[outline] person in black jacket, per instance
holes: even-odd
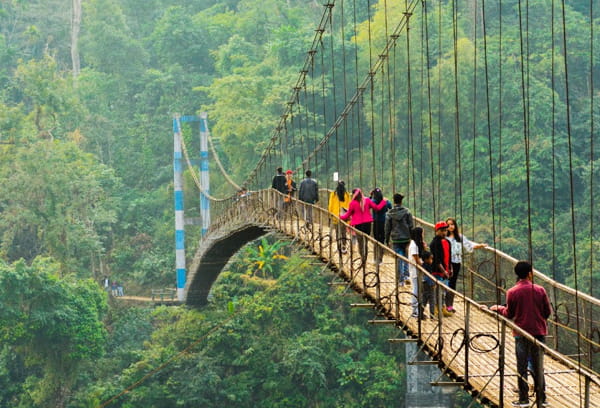
[[[272,182],[272,188],[278,191],[283,194],[287,194],[287,190],[286,179],[285,175],[284,175],[282,167],[277,167],[277,174],[273,177]],[[277,209],[278,217],[280,217],[283,209],[284,197],[279,195],[277,197]]]
[[[451,245],[447,238],[446,238],[448,226],[445,221],[441,221],[435,224],[435,236],[430,243],[430,250],[433,255],[434,262],[433,263],[432,274],[439,280],[448,284],[448,279],[452,276],[451,253]],[[454,315],[446,309],[446,305],[443,308],[443,315],[448,317]]]
[[[288,193],[287,192],[286,184],[286,180],[282,167],[278,167],[276,171],[277,171],[277,174],[273,177],[272,182],[272,188],[284,194]]]
[[[309,204],[316,204],[319,200],[318,187],[318,183],[315,179],[311,178],[312,174],[311,170],[308,170],[305,172],[306,178],[301,181],[299,188],[299,194],[298,198],[302,201]],[[306,204],[303,208],[304,218],[307,223],[312,223],[312,206]]]
[[[400,192],[393,195],[394,207],[386,213],[385,228],[385,242],[389,245],[391,240],[394,251],[405,258],[407,257],[407,248],[411,238],[410,231],[414,226],[412,215],[408,209],[401,205],[404,197]],[[408,264],[404,261],[399,261],[398,266],[398,283],[403,286],[405,282],[410,282],[409,277]]]
[[[385,245],[385,222],[387,213],[392,207],[391,203],[386,199],[387,203],[382,210],[378,211],[373,210],[373,235],[375,239],[383,245]],[[376,188],[371,191],[370,196],[374,203],[378,204],[384,200],[382,191],[380,188]],[[383,248],[377,245],[376,244],[374,252],[375,261],[378,265],[382,262],[383,256]]]

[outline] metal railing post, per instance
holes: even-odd
[[[505,371],[505,362],[506,340],[506,323],[503,321],[501,321],[500,326],[500,343],[498,364],[499,364],[498,370],[500,378],[499,395],[499,408],[504,408],[504,395],[505,379],[504,375]]]

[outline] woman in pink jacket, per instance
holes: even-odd
[[[371,209],[379,211],[387,204],[387,200],[382,200],[379,204],[375,204],[370,198],[364,197],[360,189],[355,189],[347,212],[340,215],[340,219],[346,221],[350,218],[350,225],[366,235],[370,235],[373,218],[372,219]],[[359,252],[364,266],[366,261],[368,252],[367,241],[366,237],[361,234],[357,234],[357,241],[359,248]]]

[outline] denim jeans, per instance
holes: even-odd
[[[529,388],[527,381],[528,363],[530,360],[532,364],[532,373],[534,381],[537,400],[544,402],[546,400],[543,361],[544,354],[542,349],[523,337],[517,336],[515,339],[515,345],[518,377],[519,401],[527,401]],[[537,340],[544,342],[544,336],[535,336]]]
[[[409,278],[408,264],[402,260],[398,260],[398,282],[403,282]],[[407,255],[407,243],[393,243],[393,248],[396,253],[404,257],[408,256]]]

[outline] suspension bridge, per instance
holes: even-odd
[[[596,76],[593,2],[577,11],[559,1],[469,2],[461,7],[455,2],[404,1],[397,4],[328,1],[302,68],[282,115],[253,171],[243,184],[251,193],[242,197],[215,198],[206,184],[194,177],[202,197],[210,203],[210,225],[205,230],[187,275],[177,274],[181,298],[189,305],[205,304],[212,285],[225,264],[244,244],[273,231],[307,247],[335,273],[332,283],[360,293],[368,303],[353,306],[374,308],[373,325],[396,325],[405,335],[392,342],[413,342],[432,359],[423,362],[415,354],[410,364],[436,364],[442,372],[433,385],[462,387],[483,404],[504,408],[518,398],[513,330],[528,336],[511,322],[486,309],[491,304],[504,304],[505,294],[514,281],[513,265],[518,261],[503,251],[507,249],[547,269],[535,271],[535,282],[545,287],[554,308],[545,345],[530,337],[544,351],[547,401],[550,407],[600,407],[598,299],[594,295],[594,273],[598,234],[592,227],[598,222],[595,158]],[[327,189],[316,206],[293,200],[292,210],[281,216],[278,211],[279,193],[268,188],[275,167],[293,168],[298,175],[308,168],[327,185],[334,173],[352,187],[381,187],[387,196],[401,189],[427,238],[433,237],[432,222],[452,214],[473,228],[469,235],[484,234],[493,244],[466,257],[456,294],[456,315],[423,320],[412,317],[412,290],[398,283],[395,271],[402,257],[369,236],[367,259],[360,258],[357,248],[336,232],[337,215],[326,212]],[[174,121],[176,161],[185,157],[190,167],[179,116]],[[588,30],[587,42],[571,41],[567,21],[579,21],[579,30]],[[309,205],[313,212],[313,221],[307,224],[301,215]],[[575,63],[586,75],[570,75]],[[373,261],[377,250],[384,254],[383,263]],[[543,406],[532,394],[531,406]],[[438,282],[439,292],[453,290]],[[570,275],[571,287],[561,283]],[[579,121],[576,130],[571,121],[576,116]],[[225,181],[239,189],[228,175]],[[220,173],[227,173],[218,159]],[[357,14],[366,19],[357,23]],[[186,266],[178,262],[178,272]]]

